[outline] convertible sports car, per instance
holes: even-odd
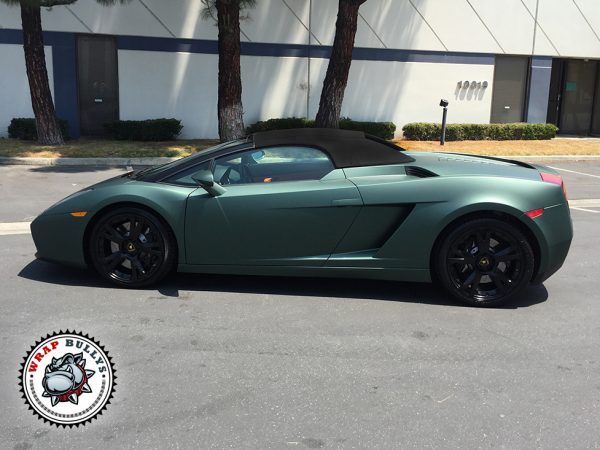
[[[93,267],[101,276],[122,287],[143,287],[157,282],[174,268],[184,272],[265,275],[347,277],[427,282],[435,280],[459,300],[477,306],[497,305],[518,295],[528,283],[540,283],[561,267],[572,240],[572,225],[563,181],[558,173],[547,167],[496,158],[443,153],[409,153],[386,141],[355,131],[300,129],[257,133],[247,138],[213,147],[172,163],[122,175],[81,190],[47,209],[30,224],[38,258],[64,264]]]

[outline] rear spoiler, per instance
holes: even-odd
[[[460,156],[473,157],[492,160],[509,163],[522,167],[537,170],[535,166],[522,161],[502,158],[497,157],[469,154],[457,153],[447,152],[447,154],[459,155]]]

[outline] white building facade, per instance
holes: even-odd
[[[400,135],[402,125],[411,121],[438,122],[440,118],[439,99],[449,99],[449,122],[487,123],[528,121],[556,123],[566,134],[589,135],[600,134],[600,30],[600,0],[369,0],[361,6],[354,56],[341,115],[357,120],[394,121]],[[213,21],[203,19],[201,0],[133,0],[125,5],[104,7],[91,0],[80,0],[69,6],[58,6],[43,12],[46,52],[50,81],[58,116],[68,120],[72,137],[100,134],[103,123],[117,119],[142,119],[173,117],[183,121],[182,138],[213,138],[217,136],[217,29]],[[246,12],[250,17],[242,22],[242,72],[244,119],[247,125],[263,119],[297,116],[315,118],[334,34],[338,0],[258,0],[255,8]],[[0,136],[4,136],[12,117],[33,117],[24,63],[19,8],[0,4]]]

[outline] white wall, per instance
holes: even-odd
[[[504,54],[531,54],[535,30],[535,54],[600,58],[600,0],[539,0],[538,23],[534,23],[537,0],[369,0],[360,9],[356,46],[362,47]],[[388,62],[354,60],[342,113],[358,120],[392,120],[400,127],[408,121],[438,121],[440,115],[439,98],[450,99],[449,122],[485,122],[489,121],[493,78],[493,65]],[[215,137],[217,133],[217,55],[158,52],[119,51],[120,107],[121,119],[142,119],[154,117],[176,117],[182,119],[185,127],[181,137]],[[216,40],[217,32],[214,21],[201,19],[201,0],[133,0],[127,4],[106,8],[91,0],[81,0],[70,6],[59,6],[43,11],[43,25],[48,30]],[[304,58],[242,56],[244,119],[247,124],[267,118],[306,115],[308,61]],[[244,42],[303,44],[308,41],[309,0],[259,0],[242,27]],[[7,118],[19,115],[31,115],[21,46],[0,45],[0,60],[10,69],[0,71],[0,133],[4,133]],[[333,41],[338,0],[312,0],[312,44],[330,45]],[[315,117],[322,84],[328,61],[324,59],[311,59],[309,117]],[[0,3],[0,28],[20,28],[19,8]],[[458,80],[489,81],[486,90],[456,90]]]
[[[493,65],[353,61],[341,115],[358,120],[392,120],[398,125],[398,136],[403,124],[412,121],[440,121],[441,109],[438,105],[441,97],[450,100],[449,122],[465,122],[484,123],[489,121],[491,102],[491,89],[456,89],[457,81],[466,79],[491,83],[493,78]],[[182,53],[119,51],[120,101],[121,120],[173,117],[181,119],[184,126],[181,138],[213,138],[218,135],[217,112],[217,56]],[[298,58],[253,57],[242,56],[242,73],[244,116],[246,125],[265,119],[306,115],[307,85],[307,60]],[[310,117],[314,118],[317,112],[322,85],[328,61],[324,59],[312,59],[311,67]]]
[[[449,123],[467,122],[474,123],[488,123],[490,118],[493,73],[494,69],[492,65],[423,63],[384,61],[353,61],[342,108],[342,115],[358,120],[393,121],[397,126],[397,136],[401,136],[401,128],[405,123],[418,121],[437,122],[441,120],[440,98],[446,98],[450,103],[448,117]],[[320,92],[327,67],[327,60],[313,60],[311,64],[311,77],[314,82],[310,103],[311,117],[315,116],[318,109]],[[488,81],[489,86],[484,89],[457,89],[458,80]]]
[[[271,118],[292,117],[306,117],[307,103],[308,61],[304,58],[298,58],[286,57],[282,58],[270,57],[256,57],[242,56],[241,61],[244,116],[245,125],[249,125],[257,121]]]
[[[31,104],[30,92],[26,72],[24,58],[23,47],[19,45],[0,45],[0,59],[2,66],[0,70],[0,137],[7,137],[7,128],[12,118],[19,117],[34,117]],[[45,51],[47,67],[49,74],[50,87],[53,94],[52,56],[50,47],[45,47]]]
[[[173,117],[182,120],[184,127],[180,138],[211,138],[218,135],[217,114],[217,74],[218,56],[200,54],[133,51],[118,51],[120,110],[120,119],[125,120],[137,120],[162,117],[169,118]]]
[[[214,55],[136,51],[119,51],[120,105],[120,119],[131,120],[164,117],[174,117],[181,120],[184,127],[180,138],[213,138],[218,136],[217,107],[217,83],[218,57]],[[242,61],[244,118],[246,124],[251,124],[263,118],[297,116],[304,116],[306,112],[306,98],[307,60],[297,58],[253,57],[243,56]]]
[[[510,54],[530,54],[533,46],[535,4],[539,7],[535,43],[535,54],[552,56],[600,58],[600,2],[596,0],[481,0],[480,0],[369,0],[361,6],[355,45],[362,47]],[[217,39],[217,31],[213,20],[201,19],[202,4],[200,0],[133,0],[128,4],[104,7],[91,0],[80,0],[69,6],[59,6],[43,11],[43,24],[46,30],[203,39]],[[308,42],[309,0],[259,0],[255,8],[248,11],[250,18],[241,24],[243,41],[289,43],[302,44]],[[312,0],[312,27],[314,44],[330,45],[333,41],[338,0]],[[0,28],[20,28],[19,8],[0,3]]]

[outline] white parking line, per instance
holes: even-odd
[[[588,212],[593,213],[600,213],[600,211],[587,209],[583,208],[576,207],[570,206],[570,209],[574,209],[575,210]]]
[[[549,167],[556,170],[572,173],[582,175],[596,178],[600,178],[600,176],[598,175],[590,174],[576,171],[572,170],[566,169],[550,166],[547,167]]]
[[[600,213],[598,210],[587,209],[590,208],[600,207],[600,199],[575,199],[569,201],[569,205],[570,209],[587,212],[594,213]]]
[[[600,207],[600,199],[575,199],[569,201],[569,205],[572,207]]]
[[[30,234],[30,226],[31,222],[16,222],[14,223],[0,223],[0,236],[5,235]]]

